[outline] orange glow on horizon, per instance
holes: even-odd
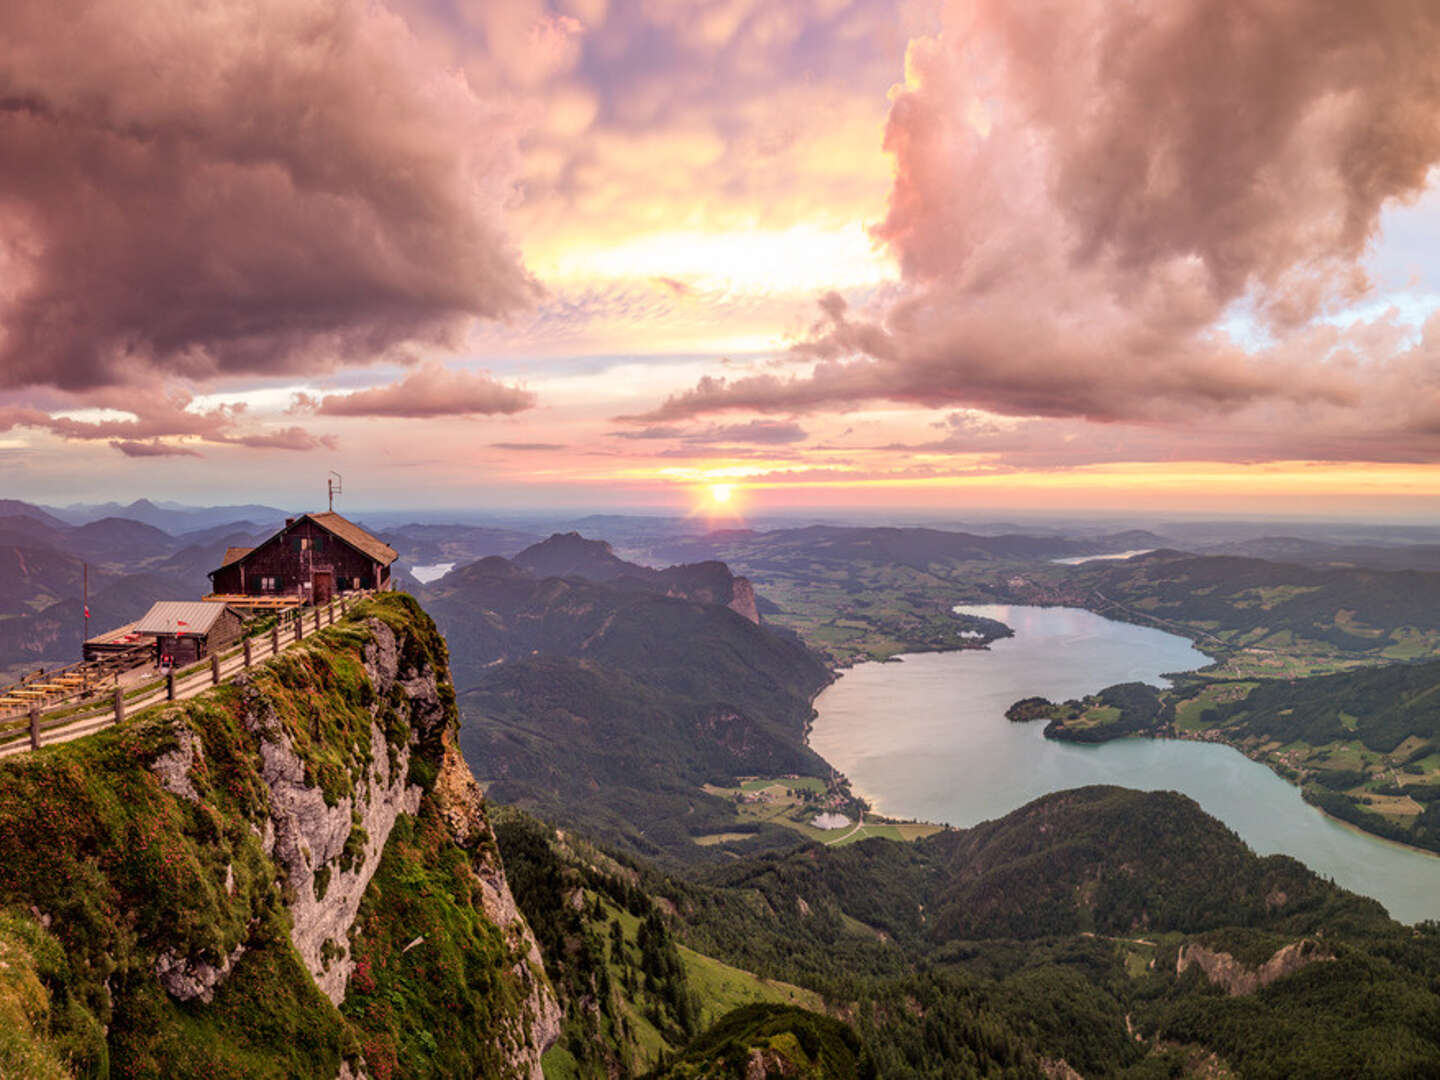
[[[1227,505],[1263,511],[1268,502],[1307,506],[1305,513],[1324,512],[1331,500],[1348,504],[1440,500],[1440,469],[1425,464],[1292,461],[1245,464],[1206,461],[1091,465],[1065,469],[1020,469],[991,465],[954,463],[955,472],[930,476],[906,473],[908,465],[870,471],[855,470],[819,459],[805,466],[776,461],[716,462],[700,467],[622,468],[605,477],[589,474],[572,480],[618,482],[631,491],[688,490],[692,516],[709,518],[715,528],[731,527],[741,518],[741,495],[748,513],[807,506],[849,506],[857,510],[907,507],[1008,506],[1023,510],[1074,509],[1163,509],[1167,512],[1224,512]]]

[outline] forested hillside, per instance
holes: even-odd
[[[1089,788],[1047,796],[997,821],[905,845],[884,841],[755,857],[680,878],[636,862],[610,862],[523,818],[500,829],[501,852],[517,881],[544,866],[550,888],[516,893],[533,923],[547,925],[543,896],[577,899],[548,906],[580,914],[603,942],[606,923],[584,913],[630,904],[640,919],[659,919],[686,958],[699,955],[817,995],[820,1002],[788,1002],[847,1020],[859,1041],[791,1010],[755,1008],[728,1018],[678,1055],[657,1076],[742,1076],[733,1066],[774,1037],[788,1050],[845,1064],[816,1076],[863,1076],[867,1060],[881,1077],[1055,1076],[1063,1063],[1086,1077],[1224,1076],[1421,1076],[1440,1056],[1440,935],[1432,925],[1412,930],[1389,921],[1378,904],[1338,889],[1286,857],[1257,858],[1227,829],[1177,794]],[[684,987],[706,997],[689,964]],[[1365,986],[1366,1009],[1353,1009],[1355,986]],[[592,1076],[579,1053],[575,1075]],[[669,1053],[685,1045],[674,1028]]]
[[[805,745],[813,695],[831,679],[825,665],[796,639],[750,621],[726,604],[730,573],[721,566],[677,567],[654,576],[627,573],[608,582],[534,576],[519,566],[493,557],[451,572],[427,591],[428,605],[450,642],[465,725],[461,739],[467,757],[494,797],[563,823],[591,828],[639,853],[687,860],[715,856],[694,839],[732,826],[736,814],[731,803],[701,789],[745,775],[829,777],[828,765]],[[794,834],[771,825],[748,828],[754,845],[794,844]]]

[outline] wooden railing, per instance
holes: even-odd
[[[0,722],[0,757],[26,752],[88,735],[120,722],[139,711],[162,703],[190,698],[257,664],[272,658],[340,619],[362,598],[370,595],[370,591],[345,593],[325,605],[304,607],[284,614],[269,632],[247,637],[200,662],[141,685],[127,688],[118,685],[102,701],[69,702],[46,709],[36,703],[27,714]]]

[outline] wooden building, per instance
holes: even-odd
[[[156,658],[171,656],[177,667],[192,663],[224,649],[238,640],[242,633],[243,621],[239,613],[226,604],[203,601],[163,601],[155,603],[134,626],[134,632],[154,639],[156,643]]]
[[[151,643],[151,639],[137,631],[138,620],[84,640],[81,657],[86,661],[95,661],[110,656],[120,655],[130,652],[140,645]]]
[[[376,537],[335,512],[323,512],[288,519],[283,529],[254,549],[228,548],[223,565],[209,574],[215,596],[295,597],[303,603],[328,603],[336,594],[365,589],[388,590],[392,564],[399,554]]]

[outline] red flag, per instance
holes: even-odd
[[[176,622],[177,627],[183,626],[187,626],[189,625],[187,621],[177,619]]]
[[[87,603],[84,607],[84,617],[89,620],[90,617],[90,610]]]

